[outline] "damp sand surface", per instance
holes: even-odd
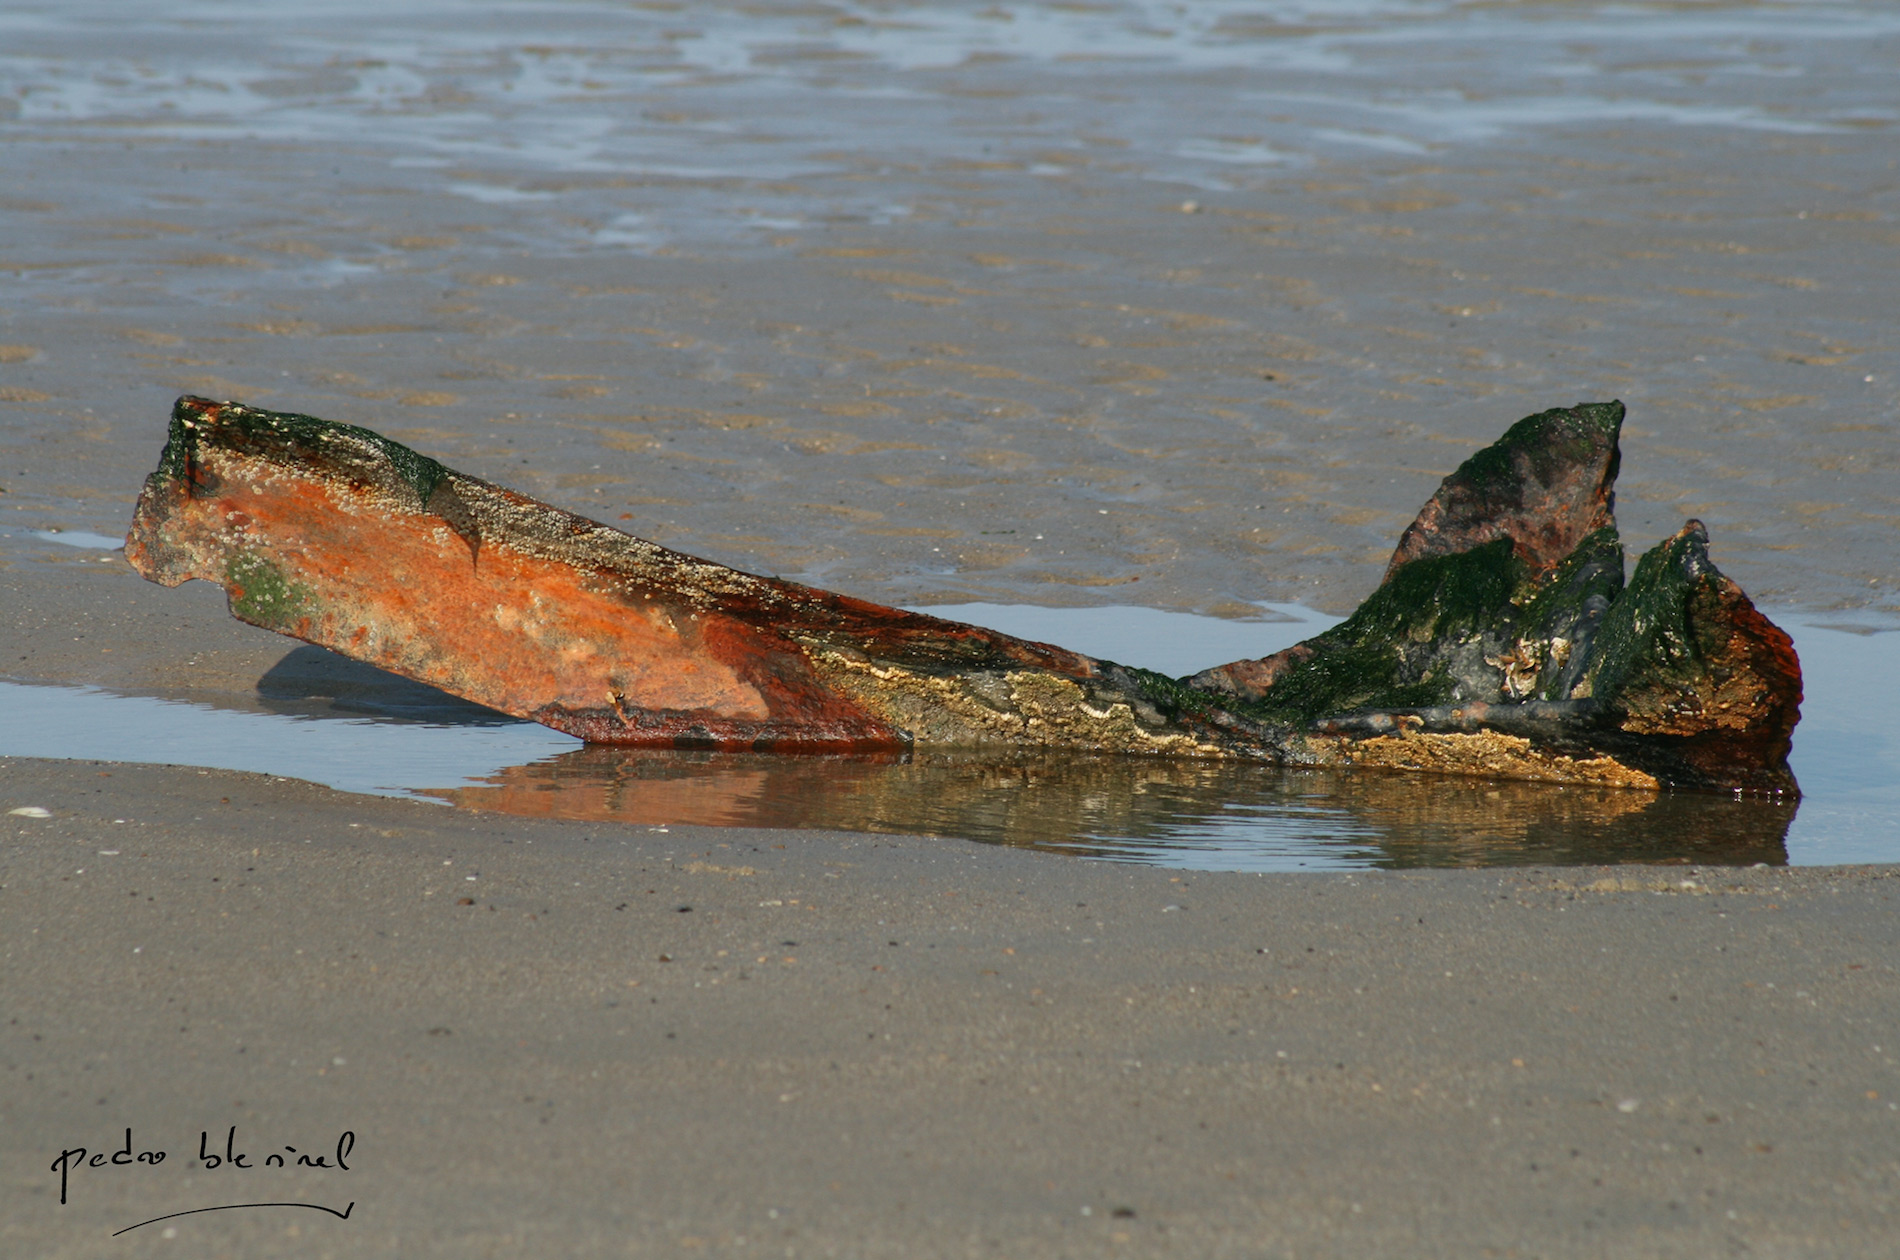
[[[1896,17],[1885,5],[1294,4],[904,6],[122,5],[24,2],[0,24],[0,676],[251,711],[289,645],[230,621],[215,590],[151,588],[82,536],[119,537],[182,390],[365,424],[482,475],[689,552],[899,605],[1126,606],[1245,619],[1264,602],[1345,613],[1373,587],[1398,532],[1447,471],[1529,411],[1616,396],[1630,405],[1617,514],[1634,549],[1703,518],[1719,564],[1754,596],[1877,650],[1894,615],[1900,462],[1893,277]],[[1284,875],[1174,873],[937,839],[504,816],[215,771],[9,759],[0,839],[9,1105],[0,1234],[10,1255],[89,1256],[192,1246],[212,1254],[1420,1254],[1886,1256],[1895,1204],[1891,868],[1630,867]],[[217,1213],[107,1236],[166,1211],[272,1196],[331,1203],[334,1182],[235,1192],[187,1155],[230,1124],[262,1145],[360,1139],[354,1215]],[[65,1145],[116,1142],[127,1126],[174,1152],[156,1180],[93,1180],[62,1210],[44,1168]],[[1810,789],[1882,729],[1847,708]]]
[[[1893,868],[1741,869],[1690,866],[1271,875],[1170,872],[919,838],[510,819],[224,771],[12,759],[0,770],[8,797],[42,804],[49,817],[0,816],[8,1118],[0,1133],[2,1222],[8,1254],[479,1255],[969,1255],[1467,1254],[1880,1256],[1890,1249],[1900,1001]],[[354,1134],[349,1173],[208,1170],[197,1158],[201,1133],[219,1154],[233,1126],[240,1151],[327,1150]],[[79,1169],[63,1209],[50,1165],[65,1148],[118,1149],[126,1129],[170,1156],[160,1167]],[[355,1206],[349,1221],[290,1209],[223,1212],[108,1236],[166,1212],[251,1200]]]

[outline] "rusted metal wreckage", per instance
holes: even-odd
[[[1448,476],[1402,537],[1381,584],[1349,620],[1286,651],[1177,679],[992,631],[752,574],[681,554],[449,468],[367,429],[188,396],[177,401],[163,455],[139,499],[126,554],[146,578],[170,587],[197,577],[224,585],[234,616],[583,738],[609,744],[798,752],[1006,746],[1249,759],[1280,764],[1378,767],[1603,785],[1795,792],[1787,760],[1802,691],[1793,642],[1709,561],[1705,529],[1695,520],[1641,557],[1628,580],[1612,510],[1622,404],[1582,404],[1527,417]]]

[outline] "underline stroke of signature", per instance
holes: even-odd
[[[344,1220],[348,1220],[355,1205],[354,1200],[342,1211],[322,1205],[296,1202],[267,1202],[220,1205],[177,1212],[153,1218],[115,1232],[112,1236],[116,1237],[143,1226],[188,1215],[245,1208],[263,1208],[276,1207],[305,1208],[325,1212]]]

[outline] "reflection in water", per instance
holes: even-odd
[[[308,779],[347,791],[421,795],[463,806],[524,815],[646,824],[689,823],[919,833],[1202,870],[1649,862],[1834,864],[1895,861],[1900,846],[1900,740],[1865,716],[1900,709],[1899,630],[1868,618],[1819,624],[1781,612],[1802,657],[1807,697],[1792,759],[1805,796],[1795,803],[1393,774],[1306,771],[1213,762],[1046,756],[781,757],[598,749],[311,646],[293,649],[258,682],[257,711],[0,681],[0,755],[180,762]],[[1312,633],[1325,619],[1301,609],[1273,608],[1274,620],[1240,623],[1141,609],[1056,610],[987,605],[946,610],[1004,631],[1182,670],[1253,651],[1265,653]]]
[[[630,823],[837,829],[959,837],[998,844],[1202,869],[1249,870],[1635,862],[1783,863],[1795,803],[1521,783],[1136,758],[954,755],[811,757],[663,752],[593,746],[498,772],[479,785],[428,792],[460,806],[521,815]]]

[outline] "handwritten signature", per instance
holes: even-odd
[[[356,1142],[355,1131],[347,1130],[338,1135],[333,1146],[316,1152],[287,1144],[254,1160],[252,1149],[240,1149],[236,1125],[229,1127],[221,1151],[212,1148],[208,1131],[201,1131],[196,1163],[204,1170],[227,1169],[237,1171],[294,1168],[347,1173]],[[60,1179],[60,1205],[66,1205],[75,1170],[103,1170],[115,1167],[156,1167],[168,1159],[168,1151],[135,1145],[132,1127],[125,1128],[123,1144],[116,1150],[93,1150],[79,1145],[62,1151],[49,1167]],[[255,1202],[218,1205],[169,1213],[119,1230],[114,1236],[155,1222],[199,1213],[246,1208],[283,1207],[319,1210],[347,1221],[356,1204],[352,1201],[344,1210],[306,1202]]]

